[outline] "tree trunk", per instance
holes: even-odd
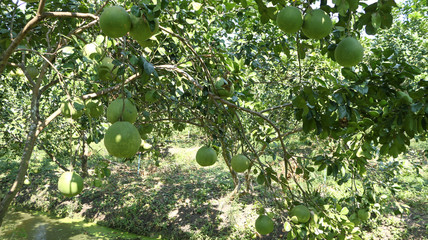
[[[3,199],[0,206],[0,228],[4,218],[11,203],[21,188],[25,179],[29,164],[40,129],[39,122],[39,92],[40,88],[41,78],[39,77],[38,81],[33,87],[31,106],[31,123],[29,131],[27,136],[25,145],[24,150],[22,154],[21,161],[18,173],[15,180],[10,189]],[[41,75],[44,74],[42,71]]]
[[[87,150],[86,149],[86,140],[84,135],[83,135],[84,133],[81,135],[83,139],[82,142],[82,153],[80,159],[81,157],[81,163],[82,177],[84,178],[88,176],[89,175],[88,172],[87,164],[88,160],[88,155],[89,155]]]

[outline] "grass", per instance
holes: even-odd
[[[137,158],[132,162],[121,163],[111,162],[109,166],[113,175],[104,179],[102,187],[95,187],[91,185],[94,175],[93,171],[85,181],[85,188],[83,193],[71,199],[61,196],[56,189],[56,182],[60,172],[55,164],[45,159],[41,153],[32,161],[29,172],[32,183],[24,188],[15,200],[15,207],[41,211],[61,217],[80,215],[90,221],[95,221],[100,225],[154,238],[171,239],[250,239],[257,238],[254,228],[254,221],[257,216],[257,209],[263,205],[269,209],[270,205],[255,196],[264,194],[264,188],[254,182],[254,194],[231,195],[234,187],[227,168],[221,159],[213,167],[203,168],[197,165],[194,159],[197,150],[202,144],[202,139],[196,138],[190,134],[178,135],[160,149],[160,154],[157,160],[151,155],[142,155],[139,173]],[[398,187],[395,195],[378,186],[379,197],[382,193],[387,197],[382,206],[384,213],[363,224],[362,228],[367,232],[366,239],[423,239],[427,234],[427,166],[422,164],[418,174],[414,169],[414,164],[419,162],[417,153],[401,158],[395,181]],[[324,178],[323,173],[314,172],[317,180],[312,183],[325,197],[345,198],[351,196],[351,182],[338,185],[331,176]],[[1,173],[0,184],[8,185],[14,172],[9,169],[16,169],[18,159],[0,164]],[[92,145],[91,168],[98,166],[105,158],[110,159],[101,144]],[[276,218],[278,223],[274,233],[262,239],[277,239],[284,238],[280,219]],[[362,193],[363,181],[356,180],[357,190]],[[308,142],[300,145],[295,143],[295,148],[302,146],[309,148]],[[415,146],[415,149],[424,147],[424,144]],[[262,161],[271,162],[271,157]],[[389,204],[395,201],[402,205]],[[373,171],[382,166],[375,165]],[[386,161],[384,167],[389,165]]]

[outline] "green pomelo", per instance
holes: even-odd
[[[358,40],[352,37],[346,37],[338,44],[335,50],[334,57],[335,55],[336,62],[345,67],[350,67],[356,65],[362,61],[364,53],[364,49],[361,45]]]
[[[129,15],[123,7],[117,6],[112,6],[104,9],[104,10],[99,19],[100,26],[104,34],[110,37],[115,38],[124,36],[130,31],[131,27],[131,19]]]
[[[131,28],[129,33],[132,38],[142,45],[144,45],[144,42],[150,38],[152,36],[159,31],[159,23],[158,19],[154,19],[155,25],[154,30],[152,31],[148,21],[147,20],[144,16],[138,17],[137,17],[132,14],[130,14],[131,20]]]
[[[74,172],[64,172],[60,177],[58,181],[58,189],[64,196],[68,197],[72,197],[77,195],[81,193],[83,189],[83,180],[81,176]]]
[[[94,43],[88,43],[90,44],[86,44],[83,48],[83,55],[88,58],[93,59],[97,56],[101,55],[102,53],[101,49]]]
[[[243,172],[249,168],[250,162],[248,158],[245,155],[239,154],[232,157],[231,162],[232,167],[234,171],[239,172]]]
[[[86,104],[86,108],[89,110],[89,115],[94,118],[99,118],[104,112],[104,108],[100,103],[93,100],[89,100]]]
[[[32,66],[28,66],[26,70],[31,79],[35,79],[39,74],[39,69],[38,71],[37,67],[30,65]]]
[[[137,129],[134,125],[129,122],[125,121],[119,121],[110,126],[106,132],[104,138],[104,144],[106,148],[110,155],[121,158],[128,158],[133,157],[137,153],[141,143],[141,138],[139,133]]]
[[[366,211],[368,210],[363,209],[359,209],[357,213],[359,219],[362,219],[360,220],[365,221],[369,219],[371,215],[370,212]]]
[[[65,118],[71,118],[75,120],[79,118],[83,115],[83,111],[81,110],[85,107],[81,104],[79,103],[75,103],[67,102],[61,104],[61,112]],[[75,106],[79,106],[77,107],[81,108],[77,110]]]
[[[215,87],[217,92],[220,97],[230,97],[233,95],[234,91],[234,87],[232,83],[228,83],[225,79],[221,78],[215,82]]]
[[[118,121],[126,121],[132,123],[136,122],[137,116],[137,110],[133,103],[127,99],[119,98],[117,98],[117,99],[110,103],[107,109],[107,119],[110,123],[114,123]],[[120,120],[121,115],[122,116],[122,120]],[[124,106],[125,108],[122,107]]]
[[[285,7],[278,13],[276,21],[279,28],[286,33],[290,34],[295,33],[300,30],[303,24],[303,18],[301,12],[298,8],[290,6],[289,7]]]
[[[300,205],[298,205],[294,207],[293,208],[290,212],[291,217],[292,216],[296,216],[299,222],[301,223],[305,223],[309,221],[311,215],[309,210],[306,206]]]
[[[98,78],[103,81],[108,81],[116,79],[117,71],[118,71],[118,67],[114,67],[116,66],[112,63],[113,61],[113,59],[108,57],[105,57],[98,66],[97,69]]]
[[[272,232],[274,228],[274,223],[272,219],[269,216],[265,215],[261,215],[256,219],[255,224],[255,226],[256,230],[259,234],[264,235],[268,234]]]
[[[308,37],[312,39],[321,39],[327,36],[331,32],[332,28],[332,22],[330,18],[326,12],[320,9],[317,9],[305,14],[302,29],[303,33]]]
[[[202,147],[197,151],[196,158],[197,163],[202,166],[210,166],[214,164],[217,160],[217,155],[216,151],[213,148],[205,146],[203,147]]]

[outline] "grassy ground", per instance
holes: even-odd
[[[41,211],[63,217],[76,215],[80,215],[101,225],[155,238],[170,239],[251,239],[259,237],[255,234],[254,226],[258,201],[254,196],[261,192],[262,188],[255,183],[254,194],[231,196],[234,187],[227,169],[222,159],[212,167],[200,168],[193,159],[200,144],[197,139],[183,137],[174,139],[162,148],[161,157],[157,163],[151,156],[143,156],[140,172],[136,160],[125,164],[113,162],[109,165],[113,175],[103,180],[102,187],[95,187],[90,184],[93,176],[86,179],[84,192],[71,200],[60,195],[56,189],[56,181],[61,173],[55,164],[45,160],[44,156],[40,154],[30,165],[30,176],[31,184],[25,186],[16,199],[15,207]],[[397,201],[400,205],[385,205],[385,214],[371,220],[362,227],[368,232],[365,239],[425,239],[428,232],[427,186],[428,176],[426,162],[417,173],[410,163],[418,155],[403,157],[401,162],[405,165],[397,177],[396,183],[399,188],[394,196],[387,192],[384,193],[388,199]],[[17,161],[1,161],[0,184],[4,186],[11,181],[11,175],[17,168]],[[339,186],[329,178],[316,182],[325,194],[330,195],[341,194],[347,186],[346,184]],[[261,239],[283,239],[284,235],[281,224],[277,224],[274,233]],[[94,146],[100,155],[94,153],[90,162],[95,164],[105,158],[103,148]]]

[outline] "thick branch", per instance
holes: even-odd
[[[0,74],[4,69],[7,63],[9,58],[19,44],[24,38],[29,31],[43,19],[41,16],[37,15],[31,19],[24,27],[21,31],[6,50],[1,57],[0,68]]]
[[[19,44],[24,38],[30,30],[45,18],[50,18],[54,17],[59,18],[69,17],[78,18],[90,18],[94,19],[94,23],[87,24],[89,25],[95,24],[98,20],[98,16],[88,13],[84,13],[62,12],[47,12],[43,13],[44,6],[45,0],[42,0],[39,5],[39,8],[35,16],[28,22],[6,50],[1,57],[0,68],[0,73],[3,72],[8,60]],[[72,33],[74,34],[79,32],[82,30],[77,30]]]

